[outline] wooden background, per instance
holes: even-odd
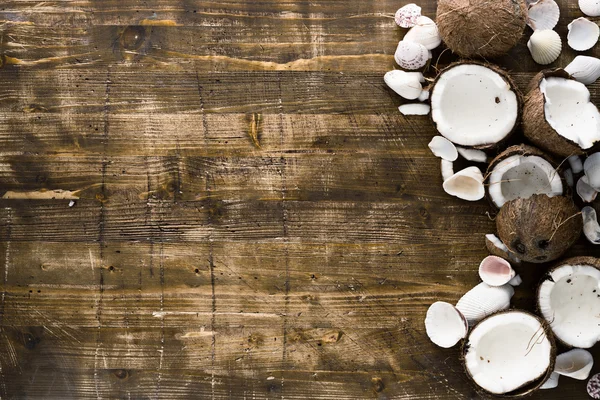
[[[425,337],[423,321],[427,306],[437,299],[453,302],[479,281],[475,270],[486,253],[483,236],[494,231],[487,202],[467,203],[443,194],[438,161],[426,147],[434,132],[426,117],[402,117],[396,109],[401,100],[383,85],[382,75],[394,67],[393,52],[403,33],[390,18],[402,1],[267,0],[257,1],[6,0],[1,2],[0,137],[0,250],[0,393],[3,398],[152,399],[156,398],[325,399],[479,399],[462,371],[458,349],[438,349]],[[522,89],[538,67],[531,59],[523,42],[498,63],[509,69]],[[558,389],[536,394],[533,399],[585,399],[585,383],[563,378]],[[514,298],[516,306],[531,307],[532,289],[545,267],[529,267],[521,271],[526,279]],[[559,31],[564,39],[567,22],[580,14],[575,1],[563,2]],[[570,254],[599,254],[581,241]],[[575,53],[566,50],[554,65],[565,66]],[[422,3],[424,14],[434,17],[435,2]],[[590,88],[595,101],[600,98],[597,84]]]

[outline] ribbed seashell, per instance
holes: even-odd
[[[453,162],[443,159],[441,161],[441,173],[443,181],[445,181],[454,175],[453,164]]]
[[[580,9],[584,14],[588,16],[595,17],[600,16],[600,2],[597,1],[599,0],[579,0],[578,3]]]
[[[575,57],[573,61],[564,68],[570,75],[578,81],[586,85],[593,83],[600,77],[600,59],[594,57],[580,55]]]
[[[441,44],[441,38],[436,23],[426,16],[421,16],[417,18],[416,25],[409,30],[404,37],[403,40],[407,41],[411,41],[422,44],[424,46],[429,50],[435,49],[437,47]]]
[[[471,326],[485,317],[493,313],[509,308],[511,299],[514,294],[514,288],[510,285],[506,285],[494,287],[482,282],[469,291],[457,302],[456,307],[465,317]]]
[[[552,29],[557,25],[560,15],[560,10],[558,5],[555,0],[540,0],[530,4],[528,11],[528,25],[534,30]]]
[[[583,380],[587,379],[594,363],[593,357],[589,351],[582,349],[574,349],[556,356],[555,368],[554,372],[555,372],[561,375],[570,377],[574,379]]]
[[[404,40],[399,42],[398,46],[395,52],[394,58],[398,65],[402,68],[410,70],[415,70],[425,66],[429,58],[429,52],[426,47],[419,43]]]
[[[480,264],[479,269],[479,275],[483,282],[491,286],[501,286],[508,283],[515,275],[515,272],[509,262],[502,258],[491,255],[484,258]]]
[[[595,23],[583,17],[581,17],[572,21],[568,26],[567,44],[576,51],[585,51],[593,47],[597,43],[600,36],[600,27]]]
[[[443,182],[443,189],[449,194],[464,200],[475,201],[482,199],[485,194],[485,190],[483,184],[484,179],[480,169],[474,166],[472,166],[457,172]]]
[[[468,323],[462,313],[449,303],[439,301],[432,304],[429,308],[426,315],[425,322],[426,332],[431,341],[437,345],[444,348],[449,348],[453,346],[466,336],[468,328]]]
[[[435,156],[450,161],[455,161],[458,157],[458,153],[456,148],[454,144],[444,137],[437,135],[439,136],[434,136],[428,145],[429,148]]]
[[[541,385],[539,389],[552,389],[557,387],[558,385],[560,375],[556,372],[552,372],[549,378]]]
[[[589,203],[593,202],[597,196],[597,191],[589,185],[587,176],[582,176],[578,181],[576,185],[576,191],[579,196],[584,202]]]
[[[388,72],[384,76],[384,80],[388,87],[389,87],[402,97],[409,100],[413,100],[419,97],[422,91],[422,85],[421,83],[424,79],[422,73],[418,72],[409,72],[398,70],[393,70]]]
[[[596,190],[600,190],[600,152],[596,152],[587,157],[583,165],[584,173],[587,178],[587,182],[590,186]]]
[[[595,209],[589,206],[587,206],[582,208],[583,227],[583,231],[586,238],[590,243],[595,244],[600,244],[600,226],[597,219],[597,215]]]
[[[535,30],[531,36],[527,44],[533,59],[537,63],[543,65],[549,64],[555,61],[560,54],[562,47],[561,39],[557,32],[550,30]]]
[[[413,3],[411,3],[402,7],[396,11],[394,19],[397,25],[403,28],[410,28],[416,25],[417,18],[421,16],[421,7]]]
[[[425,115],[429,114],[430,110],[430,106],[428,104],[418,103],[411,103],[405,104],[397,107],[401,114],[406,115]]]

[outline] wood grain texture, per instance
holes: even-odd
[[[486,252],[483,236],[495,229],[486,202],[467,203],[443,194],[438,161],[426,147],[434,131],[426,117],[403,117],[395,109],[402,101],[383,85],[382,74],[394,67],[393,52],[403,34],[390,17],[401,4],[390,0],[341,1],[327,0],[302,1],[84,0],[44,1],[16,0],[0,3],[0,240],[0,394],[2,398],[145,399],[173,398],[250,399],[481,399],[462,371],[459,349],[437,349],[425,336],[423,320],[427,307],[435,300],[454,302],[479,280],[475,270]],[[537,69],[526,50],[526,36],[510,54],[496,61],[509,70],[522,91]],[[532,292],[545,266],[521,268],[525,283],[517,289],[514,306],[532,309]],[[583,383],[563,378],[558,389],[534,395],[532,399],[583,399],[586,393]],[[580,14],[575,1],[560,1],[562,15],[558,30],[564,38],[567,23]],[[427,72],[428,77],[453,58],[441,48],[434,51],[435,64]],[[569,254],[600,254],[580,240]],[[565,66],[575,54],[566,48],[555,66]],[[421,3],[425,14],[434,17],[435,1]],[[591,86],[592,100],[600,101],[599,85]]]

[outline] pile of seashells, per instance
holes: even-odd
[[[425,320],[426,332],[433,343],[446,349],[462,342],[464,368],[477,389],[489,394],[516,397],[557,386],[560,375],[586,381],[593,366],[593,358],[588,349],[600,341],[600,259],[592,257],[561,258],[583,233],[591,244],[600,244],[600,226],[592,203],[600,190],[600,136],[600,113],[590,99],[588,86],[600,78],[600,58],[578,55],[567,67],[542,70],[533,78],[525,95],[519,92],[508,73],[499,67],[476,59],[503,55],[518,43],[527,25],[533,30],[527,45],[534,61],[542,66],[556,61],[562,49],[560,36],[553,30],[559,20],[560,10],[555,0],[541,0],[528,4],[523,0],[439,0],[436,22],[422,14],[419,5],[409,4],[397,10],[394,20],[402,28],[409,28],[395,51],[395,60],[402,70],[387,71],[383,80],[396,93],[410,102],[399,106],[403,115],[429,115],[438,135],[430,139],[429,148],[440,160],[444,192],[464,200],[477,201],[486,197],[497,214],[495,219],[497,232],[484,237],[489,254],[479,265],[480,283],[461,297],[455,305],[439,301],[429,307]],[[522,270],[556,260],[546,272],[536,291],[537,314],[510,308],[515,289],[522,281],[515,269]],[[587,51],[599,41],[600,29],[596,23],[580,16],[568,25],[567,44],[576,51]],[[433,49],[443,44],[463,59],[444,68],[432,79],[426,78],[421,71],[429,66]],[[600,16],[600,3],[596,0],[579,0],[580,11],[589,16]],[[600,373],[588,381],[588,394],[600,400]],[[484,15],[497,16],[482,29],[480,22]],[[557,355],[558,345],[567,350]],[[479,166],[488,164],[484,174]]]

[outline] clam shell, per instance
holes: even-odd
[[[600,35],[600,27],[595,23],[583,17],[581,17],[572,21],[568,26],[567,44],[576,51],[585,51],[593,47],[597,42]]]
[[[558,374],[580,380],[584,380],[588,378],[590,372],[594,364],[593,357],[589,351],[582,349],[574,349],[556,356],[555,368],[554,372],[558,373]]]
[[[426,65],[430,54],[426,47],[419,43],[407,41],[400,41],[394,55],[395,60],[400,67],[409,70],[413,70],[421,68]]]
[[[556,372],[552,372],[550,376],[540,387],[540,389],[552,389],[557,387],[558,385],[560,375]]]
[[[441,44],[441,38],[436,23],[426,16],[421,16],[417,18],[416,25],[409,30],[404,37],[403,40],[419,43],[426,47],[429,51],[437,47]]]
[[[543,65],[549,64],[555,61],[560,54],[562,47],[560,36],[555,31],[546,29],[547,30],[536,30],[531,36],[527,44],[533,59],[537,63]]]
[[[587,183],[596,190],[600,189],[600,152],[596,152],[587,157],[583,165],[584,172],[587,179]]]
[[[600,2],[597,1],[599,0],[579,0],[578,3],[580,9],[585,15],[593,17],[600,16]]]
[[[483,184],[483,176],[479,168],[472,166],[457,172],[443,182],[443,189],[449,194],[468,201],[476,201],[482,199],[486,193]]]
[[[600,76],[600,59],[596,58],[597,57],[583,56],[579,55],[569,64],[563,69],[578,81],[587,85],[595,82]]]
[[[453,166],[453,162],[443,159],[441,161],[441,173],[443,181],[445,181],[454,175]]]
[[[555,0],[540,0],[529,5],[528,14],[528,25],[534,30],[553,29],[558,22],[560,15],[560,10],[558,5]]]
[[[594,201],[597,195],[597,191],[589,185],[587,176],[582,176],[578,181],[576,185],[576,191],[579,196],[584,202],[589,203]]]
[[[510,304],[510,300],[514,294],[514,288],[510,285],[506,285],[494,287],[482,282],[469,291],[457,302],[456,307],[465,317],[471,326],[488,315],[509,308]]]
[[[411,3],[402,7],[396,11],[394,19],[397,25],[403,28],[410,28],[416,25],[418,17],[422,16],[421,15],[421,7],[413,3]]]
[[[583,231],[585,236],[591,244],[600,244],[600,226],[597,219],[597,215],[595,209],[589,206],[587,206],[582,209],[583,225]]]
[[[450,161],[455,161],[458,157],[458,153],[456,148],[454,144],[447,139],[441,136],[434,136],[428,145],[433,154],[437,157]]]
[[[421,83],[424,79],[422,73],[418,72],[409,72],[398,70],[393,70],[388,72],[384,76],[384,80],[388,87],[389,87],[402,97],[409,100],[413,100],[418,98],[422,91],[422,85]]]
[[[479,275],[483,282],[491,286],[501,286],[508,283],[515,276],[515,272],[509,262],[502,258],[492,255],[484,258],[480,264],[479,269]]]
[[[430,106],[428,104],[418,103],[411,103],[409,104],[405,104],[397,107],[401,114],[406,115],[425,115],[429,114],[430,110]]]

